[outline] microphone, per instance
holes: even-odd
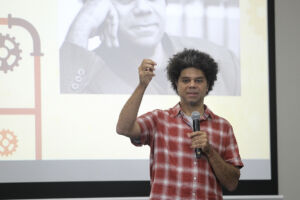
[[[191,115],[191,116],[193,123],[193,129],[194,133],[196,131],[200,131],[200,113],[197,111],[193,111]],[[195,152],[197,160],[198,159],[200,159],[202,153],[200,148],[195,148]]]

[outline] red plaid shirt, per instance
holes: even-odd
[[[223,199],[221,186],[213,172],[206,157],[203,154],[200,159],[196,159],[194,149],[190,149],[191,141],[186,134],[192,131],[192,127],[188,119],[182,112],[179,103],[176,106],[168,110],[155,110],[138,117],[137,121],[141,128],[142,132],[140,140],[132,140],[133,144],[138,146],[143,145],[149,145],[151,150],[150,157],[151,192],[150,197],[151,200],[192,200],[194,199],[213,200]],[[200,120],[200,129],[207,132],[210,145],[216,150],[225,161],[239,167],[243,166],[239,153],[237,144],[233,132],[232,128],[228,121],[216,115],[205,106],[205,113]]]

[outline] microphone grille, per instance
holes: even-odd
[[[200,113],[197,111],[193,111],[191,115],[192,119],[195,120],[200,119]]]

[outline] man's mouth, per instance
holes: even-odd
[[[151,23],[147,24],[141,24],[135,25],[131,27],[132,30],[141,34],[151,34],[157,30],[158,26],[157,24],[153,23],[149,24]]]
[[[158,25],[155,23],[140,23],[142,24],[137,24],[132,26],[132,28],[135,28],[133,29],[138,28],[146,28],[156,26]]]
[[[190,97],[198,96],[198,92],[187,92],[187,96],[192,96]]]

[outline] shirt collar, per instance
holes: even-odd
[[[180,103],[178,103],[172,108],[171,108],[170,112],[170,116],[175,118],[181,116],[185,115],[184,114],[181,108]],[[215,118],[215,114],[204,104],[204,115],[201,116],[201,120],[213,119]]]

